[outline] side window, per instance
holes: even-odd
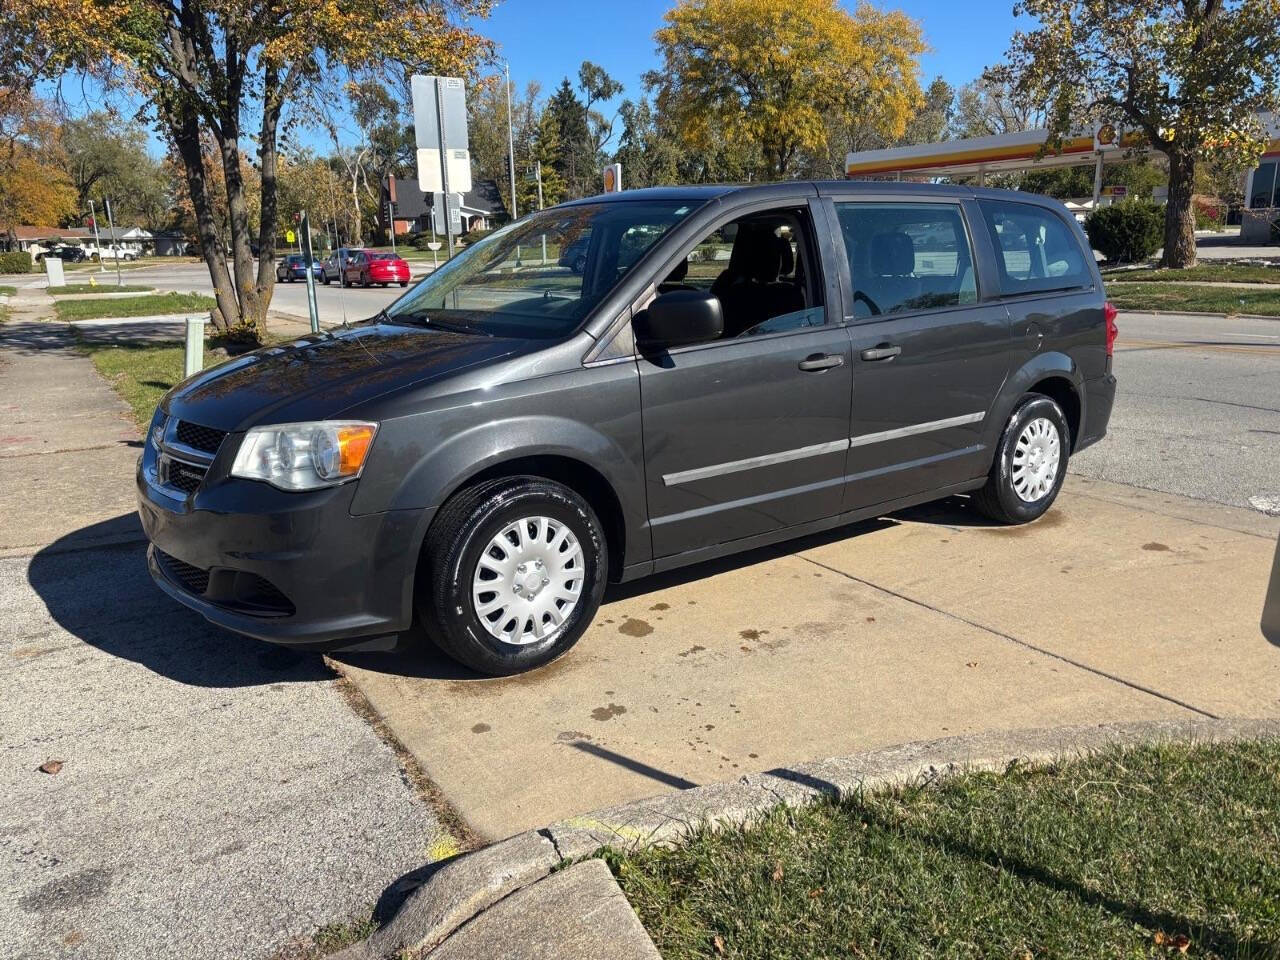
[[[724,317],[724,340],[797,330],[826,324],[827,318],[809,211],[805,206],[750,214],[718,227],[695,244],[658,287],[659,295],[676,290],[701,290],[715,295],[720,301]]]
[[[1007,295],[1080,287],[1092,284],[1093,276],[1085,258],[1086,254],[1075,234],[1059,216],[1042,207],[1017,202],[984,200],[979,203],[996,252],[1002,292]]]
[[[976,303],[977,293],[972,251],[959,205],[934,203],[879,203],[845,202],[836,204],[837,215],[850,267],[854,317],[863,318]]]
[[[1251,189],[1247,205],[1249,209],[1266,208],[1280,204],[1280,198],[1273,203],[1273,189],[1276,180],[1277,164],[1273,162],[1267,162],[1259,165],[1253,174]]]

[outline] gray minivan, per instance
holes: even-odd
[[[416,622],[447,653],[484,674],[507,674],[543,664],[572,647],[592,620],[608,581],[625,581],[962,492],[997,522],[1031,522],[1049,509],[1064,479],[1069,455],[1104,436],[1113,401],[1114,318],[1086,238],[1061,203],[1017,192],[894,183],[793,183],[760,186],[656,188],[583,199],[531,215],[472,245],[371,320],[257,351],[193,376],[170,391],[156,411],[136,476],[152,575],[163,590],[217,624],[253,637],[312,649],[387,649]],[[582,252],[566,267],[563,250]]]

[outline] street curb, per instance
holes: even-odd
[[[1223,319],[1234,319],[1275,321],[1280,321],[1280,317],[1272,315],[1262,315],[1235,313],[1230,314],[1198,311],[1180,310],[1169,310],[1163,311],[1134,309],[1119,307],[1118,310],[1120,314],[1134,314],[1154,317],[1165,316],[1176,316],[1209,317]]]
[[[1062,758],[1089,754],[1108,747],[1177,742],[1214,743],[1280,736],[1280,718],[1223,718],[1110,724],[993,732],[908,743],[863,753],[805,763],[618,805],[517,835],[439,866],[385,925],[366,940],[334,955],[334,960],[371,960],[408,952],[432,951],[493,905],[548,876],[558,864],[586,857],[607,846],[627,852],[657,845],[677,846],[699,828],[717,829],[751,824],[780,805],[796,807],[826,796],[842,797],[970,771],[1004,771],[1015,765],[1038,765]]]

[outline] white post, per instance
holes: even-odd
[[[184,377],[189,377],[203,369],[203,355],[204,319],[200,317],[188,317],[186,321],[185,351],[184,358]]]
[[[1093,195],[1093,209],[1097,210],[1101,193],[1103,174],[1103,155],[1100,150],[1096,155],[1094,176]]]

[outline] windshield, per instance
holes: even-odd
[[[531,215],[492,234],[445,264],[385,312],[390,322],[437,324],[499,337],[556,338],[571,334],[653,244],[695,208],[684,201],[612,201],[551,209]]]

